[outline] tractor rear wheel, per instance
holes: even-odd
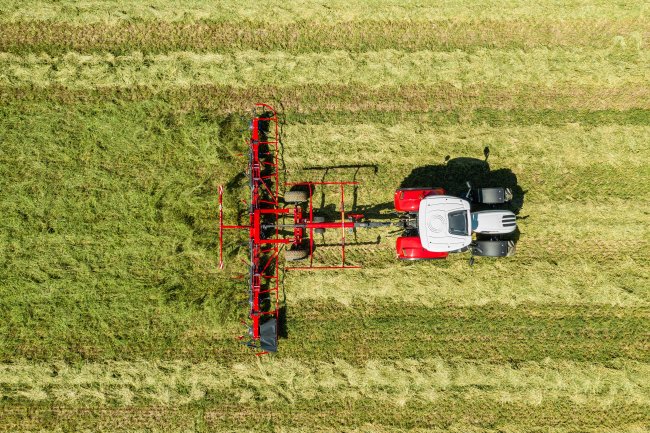
[[[286,262],[287,261],[291,261],[291,262],[305,259],[308,255],[308,251],[306,250],[285,250],[284,254]]]
[[[304,202],[308,200],[308,195],[306,191],[289,191],[285,193],[284,198],[284,202],[287,203],[296,204]]]

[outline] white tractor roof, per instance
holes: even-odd
[[[471,228],[470,203],[466,200],[457,197],[441,195],[434,195],[423,198],[420,204],[418,215],[418,227],[420,240],[424,249],[434,252],[444,252],[453,251],[467,246],[472,242]],[[449,218],[450,212],[465,212],[467,231],[465,235],[454,234],[450,233]]]

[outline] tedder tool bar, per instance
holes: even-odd
[[[284,252],[285,263],[304,262],[302,266],[284,266],[284,270],[307,270],[360,268],[346,262],[345,254],[346,240],[346,229],[367,228],[387,226],[392,223],[364,221],[361,214],[345,213],[345,188],[358,182],[284,182],[284,189],[288,189],[280,198],[279,153],[279,127],[277,114],[271,106],[259,103],[254,107],[250,130],[247,173],[249,178],[250,198],[248,204],[248,223],[244,225],[226,225],[223,221],[223,187],[219,186],[219,266],[223,269],[223,236],[225,230],[248,230],[249,258],[249,310],[248,338],[241,336],[241,340],[260,354],[277,351],[278,328],[280,311],[279,306],[280,250]],[[314,234],[330,229],[340,230],[341,262],[337,265],[326,265],[314,263]],[[340,193],[339,221],[328,221],[314,214],[313,200],[314,190],[317,186],[338,188]]]

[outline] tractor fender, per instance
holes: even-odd
[[[420,203],[423,198],[432,195],[443,195],[447,192],[442,188],[402,188],[395,191],[394,198],[395,209],[399,212],[418,212]]]
[[[444,259],[448,256],[448,252],[431,252],[423,248],[419,236],[413,236],[411,237],[398,237],[396,243],[397,257],[402,260],[419,260],[440,259]]]

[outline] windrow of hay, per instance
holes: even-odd
[[[586,18],[641,18],[649,10],[644,2],[620,3],[598,0],[585,4],[578,2],[565,4],[550,0],[545,0],[532,3],[520,0],[495,1],[455,0],[437,4],[423,4],[415,0],[400,1],[392,0],[367,0],[353,3],[342,0],[330,1],[326,4],[313,1],[288,0],[279,8],[270,8],[266,5],[252,0],[241,1],[229,0],[216,3],[205,0],[182,0],[171,4],[163,0],[105,2],[100,0],[87,0],[80,2],[68,0],[58,2],[5,0],[0,17],[1,21],[42,20],[76,23],[153,20],[189,22],[203,20],[236,22],[244,20],[253,20],[265,23],[316,22],[331,22],[363,19],[380,21],[394,19],[409,21],[451,18],[516,18],[527,17],[539,20],[554,17],[565,19]]]
[[[459,89],[476,84],[506,87],[529,85],[547,87],[570,84],[577,86],[597,86],[650,85],[650,80],[642,65],[650,63],[650,53],[642,51],[632,55],[621,56],[609,50],[542,48],[525,51],[480,49],[470,53],[460,51],[448,52],[419,51],[413,53],[389,50],[354,54],[342,51],[293,55],[285,52],[264,53],[257,51],[242,51],[232,54],[202,54],[183,52],[149,55],[135,53],[126,55],[69,53],[62,56],[51,56],[47,54],[30,54],[22,56],[6,53],[0,54],[0,85],[17,87],[62,85],[70,89],[89,89],[99,87],[120,87],[149,86],[162,90],[177,87],[189,87],[199,85],[215,85],[245,88],[263,83],[269,86],[323,85],[338,84],[374,87],[447,84]]]
[[[632,404],[650,406],[650,371],[647,364],[621,360],[608,367],[579,362],[558,361],[528,362],[513,365],[466,361],[446,361],[438,358],[392,361],[371,360],[362,366],[354,366],[342,360],[332,362],[302,361],[287,358],[234,364],[229,366],[210,363],[193,364],[185,361],[117,362],[92,363],[73,366],[64,363],[38,364],[22,361],[0,366],[0,397],[16,402],[34,402],[47,401],[51,404],[72,406],[90,404],[104,406],[160,405],[176,406],[204,401],[216,403],[251,403],[296,402],[302,400],[337,401],[370,398],[385,404],[402,406],[411,402],[432,403],[450,397],[461,399],[484,399],[500,403],[518,402],[535,406],[546,400],[567,399],[581,406],[607,406],[625,401]]]
[[[540,20],[529,17],[488,19],[455,17],[451,19],[437,16],[430,19],[420,17],[417,21],[397,19],[393,16],[381,21],[373,21],[367,16],[361,20],[332,22],[328,20],[287,22],[234,21],[171,22],[158,19],[152,21],[112,20],[89,23],[54,21],[24,21],[28,17],[20,17],[14,22],[3,22],[0,28],[0,51],[19,53],[33,52],[37,53],[62,54],[70,51],[85,52],[107,52],[125,54],[135,51],[150,53],[163,53],[177,51],[222,52],[235,52],[244,50],[281,51],[300,53],[339,50],[358,52],[397,48],[403,51],[419,51],[423,50],[450,51],[461,49],[471,51],[484,47],[493,48],[587,47],[609,49],[630,54],[643,49],[650,35],[650,24],[644,19],[578,19],[546,17]]]

